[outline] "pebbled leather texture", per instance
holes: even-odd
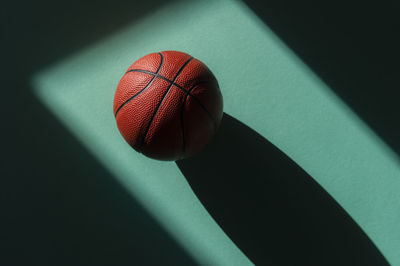
[[[186,158],[197,153],[207,145],[216,132],[222,119],[223,105],[222,95],[215,77],[205,64],[185,53],[176,51],[165,51],[158,53],[152,53],[141,58],[132,64],[120,81],[114,97],[114,113],[119,131],[126,141],[136,150],[151,158],[162,160],[176,160]]]

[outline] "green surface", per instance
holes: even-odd
[[[251,263],[229,239],[206,212],[193,193],[175,163],[151,160],[133,151],[123,140],[116,127],[112,110],[113,95],[119,80],[128,66],[137,59],[148,53],[165,50],[182,50],[205,62],[218,78],[224,98],[224,111],[251,127],[274,144],[289,156],[327,190],[361,227],[378,247],[391,264],[400,266],[400,232],[398,228],[400,221],[400,159],[345,105],[240,1],[222,1],[173,2],[96,44],[36,74],[32,79],[36,94],[98,160],[102,162],[131,193],[182,246],[201,265],[246,265]]]

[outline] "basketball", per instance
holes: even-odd
[[[197,153],[207,145],[215,134],[221,122],[223,111],[223,100],[216,78],[203,62],[185,53],[177,51],[164,51],[157,53],[151,53],[139,59],[130,66],[120,81],[115,92],[113,109],[118,129],[127,143],[137,151],[150,158],[162,160],[177,160],[189,157]]]

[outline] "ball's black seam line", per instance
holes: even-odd
[[[139,95],[146,89],[151,86],[156,77],[156,76],[153,76],[153,77],[147,85],[140,91],[136,94],[131,97],[122,104],[120,106],[116,111],[115,113],[115,117],[116,117],[118,113],[121,109],[124,106],[129,102],[135,98]],[[164,58],[162,54],[161,53],[157,53],[160,55],[161,59],[160,64],[156,73],[157,76],[158,74],[160,71],[164,61]]]
[[[169,82],[172,83],[173,81],[163,76],[153,72],[145,70],[139,69],[133,69],[128,71],[125,73],[133,72],[137,72],[149,74],[160,78]]]
[[[163,96],[161,100],[158,104],[155,111],[152,116],[148,124],[144,135],[140,144],[139,149],[141,151],[143,145],[148,133],[152,123],[157,113],[165,99],[167,95],[170,90],[181,73],[184,69],[189,63],[193,58],[194,57],[192,57],[188,59],[179,70],[175,76],[173,81],[169,86]]]
[[[182,144],[182,152],[180,158],[181,159],[183,159],[185,154],[185,147],[184,128],[184,122],[183,117],[186,103],[187,97],[188,99],[189,94],[194,88],[200,84],[204,83],[208,83],[208,81],[200,81],[196,83],[187,91],[188,93],[186,94],[181,107],[180,119],[181,123]],[[214,127],[216,127],[213,120],[212,120]],[[207,111],[206,111],[207,113],[209,112]]]
[[[167,81],[171,83],[175,86],[184,91],[185,93],[193,98],[209,116],[210,118],[213,122],[215,129],[216,127],[216,122],[215,120],[210,113],[200,101],[199,99],[192,94],[190,94],[190,90],[187,90],[183,87],[169,79],[156,73],[151,72],[149,71],[138,69],[133,69],[126,72],[139,72],[149,74]],[[206,81],[201,81],[197,83],[194,85],[198,85],[200,83],[209,83]],[[194,88],[193,86],[192,89]]]
[[[138,72],[147,74],[155,76],[164,80],[168,82],[173,84],[175,86],[182,90],[186,93],[188,93],[188,90],[187,90],[183,87],[176,83],[175,83],[171,80],[163,76],[150,71],[143,70],[139,69],[134,69],[129,71],[126,73],[131,72]]]
[[[207,81],[201,81],[192,86],[192,88],[187,92],[190,92],[187,95],[192,97],[206,113],[209,117],[211,121],[212,122],[214,127],[214,131],[216,131],[217,127],[217,124],[215,120],[212,116],[210,112],[207,109],[201,102],[199,99],[192,94],[190,94],[190,93],[194,88],[200,84],[206,83],[210,83]]]

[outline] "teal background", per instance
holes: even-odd
[[[143,14],[133,23],[125,22],[123,26],[60,60],[56,60],[30,75],[25,84],[32,88],[33,93],[45,106],[79,142],[126,191],[127,197],[131,197],[143,210],[188,256],[193,264],[208,265],[251,265],[250,261],[230,240],[208,214],[194,194],[176,164],[151,160],[136,153],[124,142],[117,130],[112,112],[112,101],[114,92],[119,80],[127,67],[135,60],[147,53],[164,50],[179,50],[187,52],[205,62],[218,78],[224,99],[224,111],[244,123],[270,141],[314,178],[350,215],[369,237],[392,265],[400,265],[400,227],[400,169],[398,155],[339,98],[257,15],[241,1],[216,1],[182,1],[172,2]],[[63,142],[63,137],[49,136],[55,142]],[[20,136],[26,138],[27,127]],[[58,179],[56,169],[53,178]],[[93,171],[88,168],[87,175]],[[90,182],[97,182],[94,177]]]

